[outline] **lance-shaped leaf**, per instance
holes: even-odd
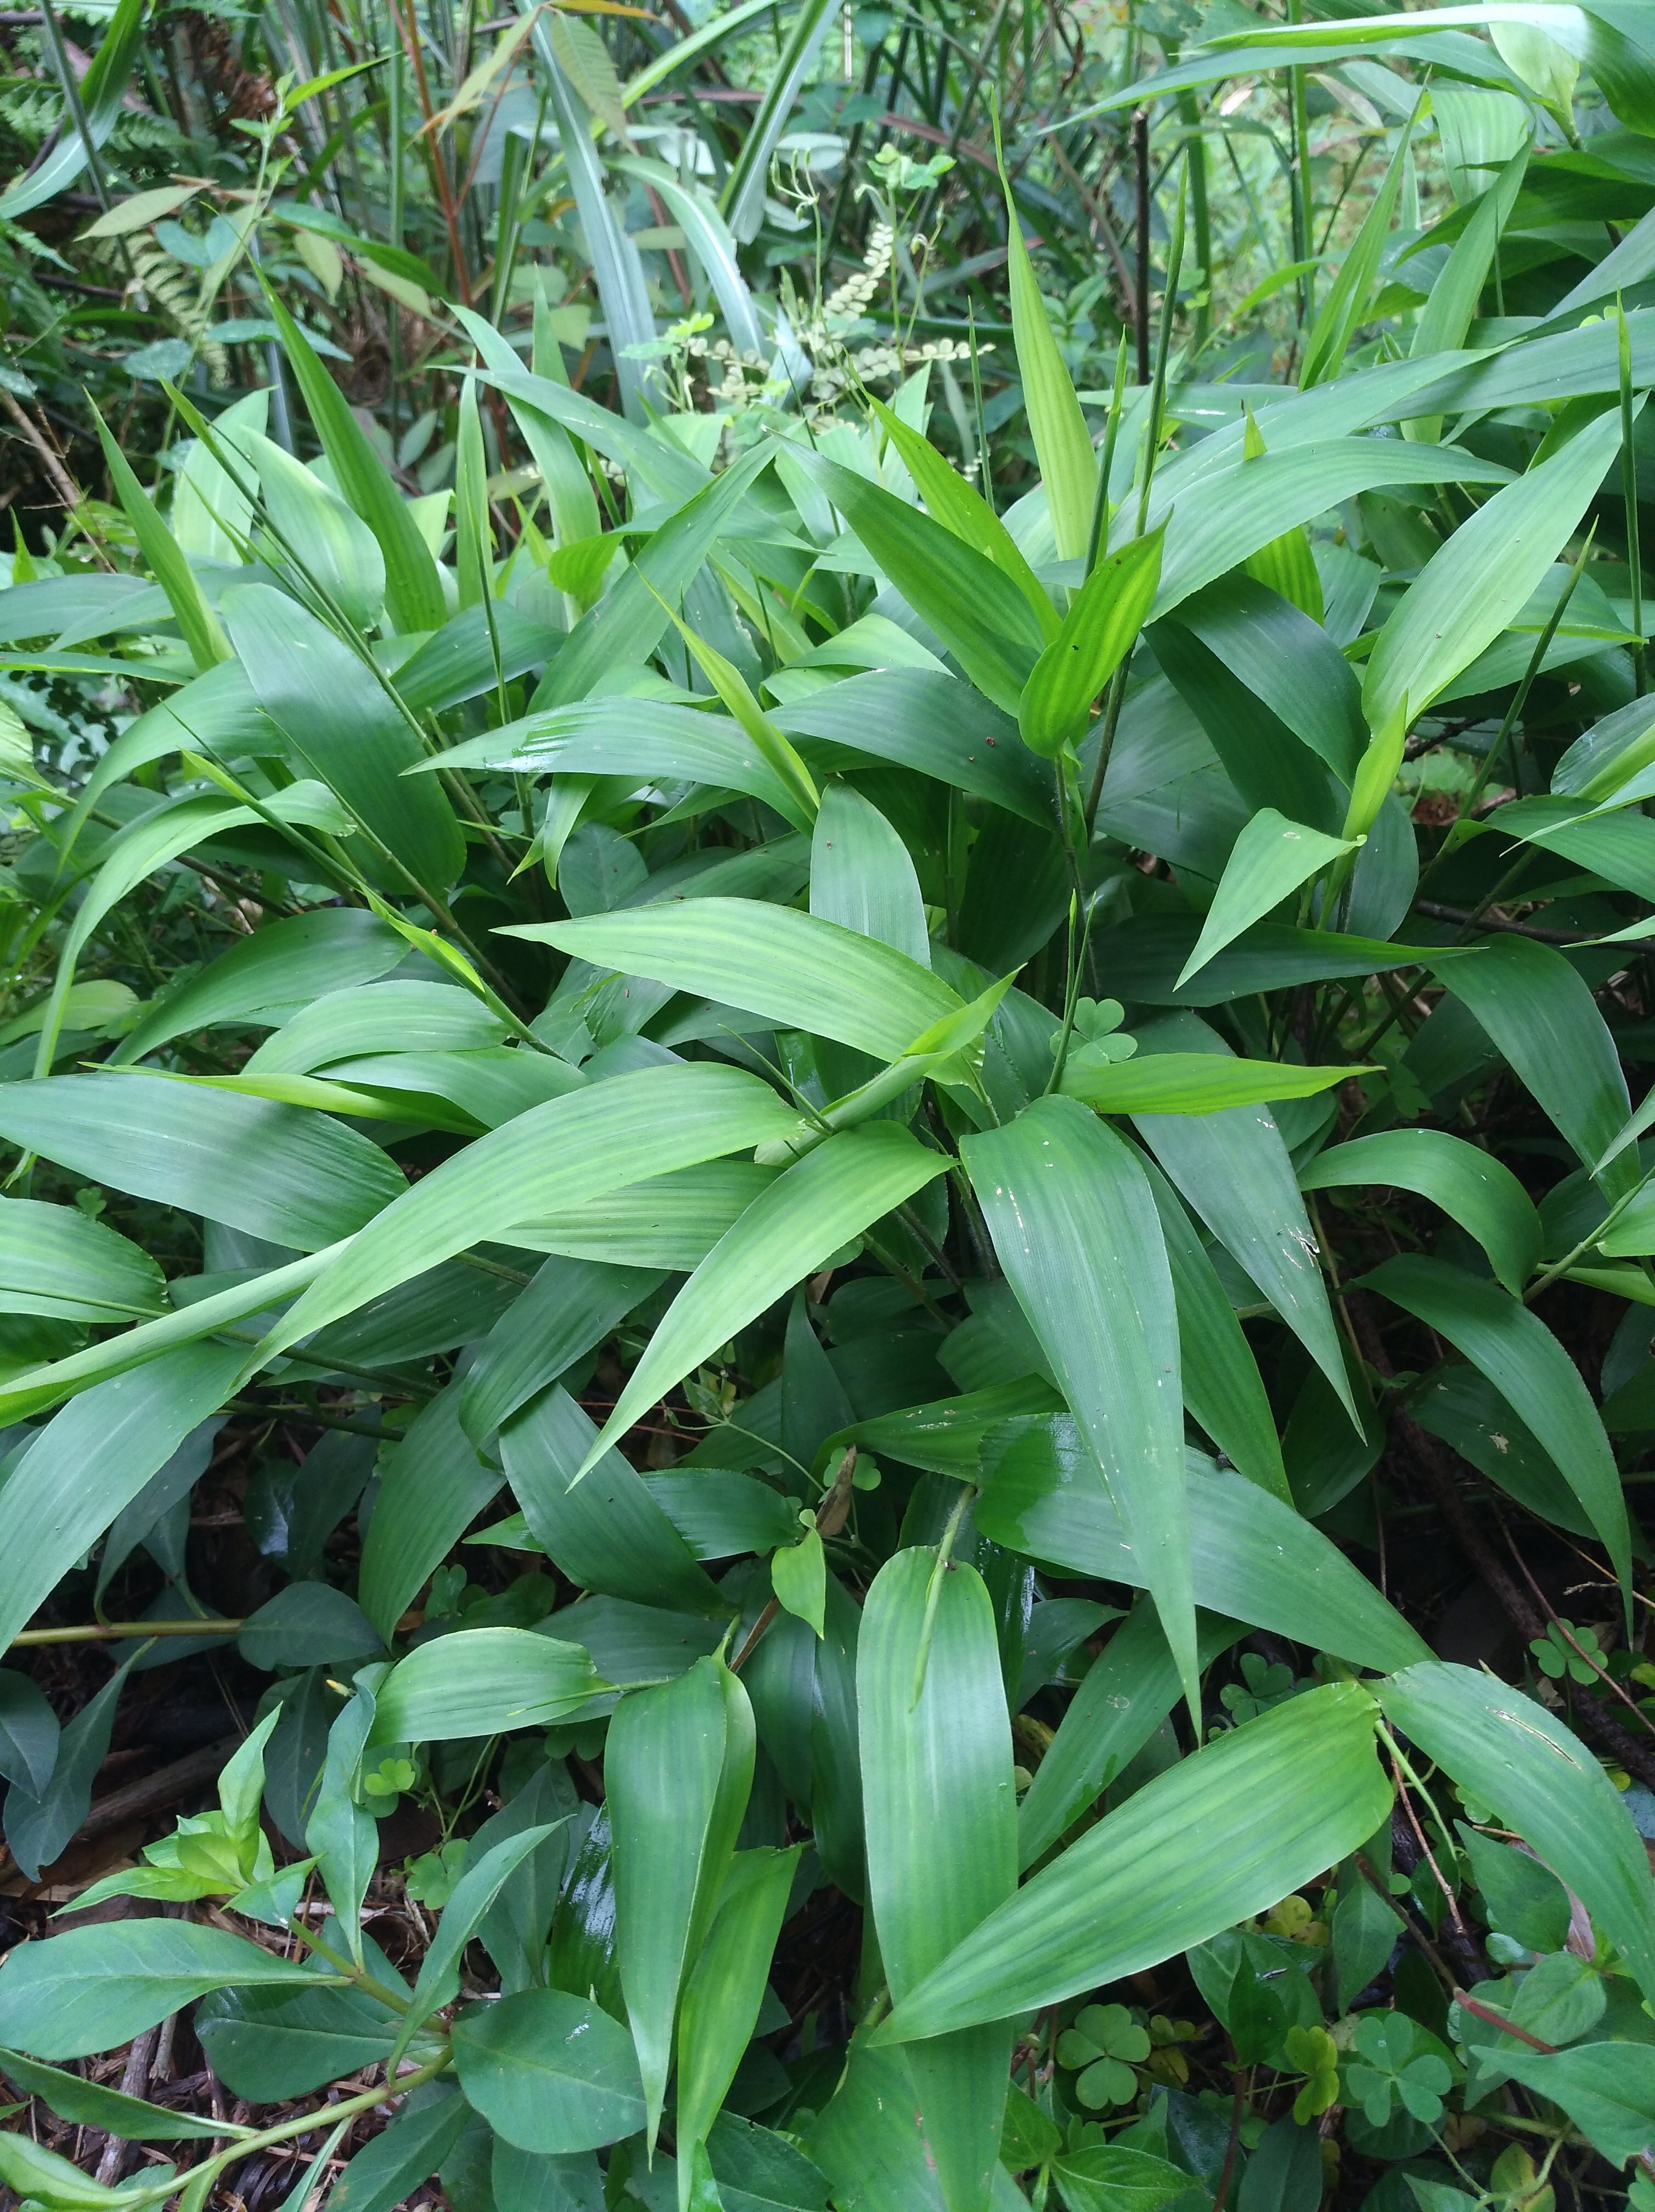
[[[1120,1773],[1165,1719],[1181,1695],[1177,1669],[1152,1604],[1140,1602],[1111,1637],[1102,1655],[1092,1662],[1071,1699],[1018,1810],[1018,1864],[1025,1869],[1044,1856]],[[1206,1668],[1244,1634],[1241,1624],[1204,1613],[1197,1614],[1198,1662]]]
[[[718,1910],[751,1784],[756,1739],[747,1692],[719,1657],[699,1659],[678,1680],[625,1698],[611,1724],[604,1763],[613,1844],[617,1946],[622,1984],[643,2081],[650,2142],[659,2125],[672,2047],[673,2023],[684,1976],[698,1957]]]
[[[1401,132],[1382,183],[1350,246],[1307,338],[1299,382],[1304,390],[1340,373],[1356,330],[1366,318],[1368,305],[1394,216],[1399,191],[1409,161],[1411,136],[1423,101],[1420,100]]]
[[[1075,596],[1059,634],[1046,647],[1031,674],[1018,706],[1019,726],[1025,743],[1037,754],[1051,758],[1084,736],[1092,705],[1131,649],[1148,615],[1159,583],[1165,522],[1097,563]]]
[[[1252,817],[1236,842],[1196,945],[1177,979],[1178,988],[1252,924],[1260,921],[1312,877],[1354,848],[1352,842],[1334,839],[1268,806]]]
[[[1097,1064],[1072,1054],[1066,1062],[1060,1091],[1104,1113],[1190,1115],[1221,1112],[1233,1108],[1316,1096],[1364,1070],[1348,1066],[1305,1067],[1286,1063],[1247,1060],[1204,1053],[1159,1053],[1121,1061]]]
[[[701,638],[670,608],[668,616],[694,659],[710,682],[727,710],[773,774],[787,797],[782,811],[796,829],[810,830],[820,799],[812,777],[797,751],[765,714],[739,671],[723,655]]]
[[[1612,409],[1590,423],[1554,455],[1496,493],[1450,537],[1422,569],[1383,628],[1367,665],[1362,701],[1371,727],[1387,725],[1405,696],[1416,717],[1507,627],[1528,601],[1576,529],[1621,447],[1621,415]]]
[[[0,219],[13,222],[59,194],[95,157],[120,118],[133,69],[144,46],[145,19],[144,0],[120,0],[96,52],[80,82],[79,94],[85,129],[67,113],[62,118],[40,161],[21,175],[0,199]]]
[[[1149,1783],[1034,1878],[962,1942],[873,2032],[874,2044],[912,2041],[1047,2004],[1153,1965],[1259,1911],[1363,1843],[1388,1815],[1392,1791],[1374,1753],[1375,1700],[1360,1685],[1345,1681],[1306,1692],[1223,1736]]]
[[[6,1481],[10,1541],[0,1563],[0,1649],[11,1642],[55,1586],[177,1449],[182,1440],[222,1403],[232,1385],[236,1356],[233,1346],[186,1346],[135,1372],[106,1382],[64,1410],[33,1437]]]
[[[50,2062],[75,2058],[123,2044],[213,1988],[245,1986],[314,1987],[319,1978],[307,1966],[274,1955],[228,1930],[158,1918],[75,1929],[46,1941],[15,1946],[0,1971],[0,2041]]]
[[[441,624],[446,609],[435,562],[394,481],[350,410],[345,396],[275,291],[267,288],[266,299],[284,350],[342,495],[377,538],[383,562],[386,609],[398,633],[433,630]]]
[[[678,2198],[681,2212],[690,2204],[693,2146],[704,2142],[749,2044],[763,2003],[776,1944],[789,1898],[800,1846],[783,1850],[761,1849],[735,1853],[725,1878],[715,1918],[683,1992],[678,2034],[678,2075],[675,2116],[678,2150]]]
[[[396,2042],[386,2063],[392,2069],[417,2030],[443,2004],[451,2001],[458,1983],[458,1966],[465,1945],[520,1863],[562,1825],[557,1822],[523,1829],[498,1841],[466,1869],[442,1910],[435,1936],[423,1959],[408,2009],[399,2027]]]
[[[375,1699],[365,1680],[331,1725],[319,1780],[305,1827],[305,1848],[313,1856],[351,1957],[358,1969],[365,1964],[360,1911],[378,1859],[377,1826],[371,1813],[357,1802],[357,1781],[363,1754],[374,1724]]]
[[[283,731],[297,757],[337,795],[419,890],[439,894],[456,879],[464,864],[465,847],[458,822],[440,786],[429,779],[407,780],[402,772],[423,756],[420,739],[368,665],[315,617],[269,585],[238,586],[223,611],[230,635],[263,708]]]
[[[1005,1700],[994,1607],[977,1571],[921,1547],[898,1552],[879,1572],[865,1604],[857,1652],[857,1701],[868,1892],[892,1999],[903,2000],[1016,1888],[1017,1826],[1009,1720]],[[1000,2138],[1013,2023],[1008,2021],[937,2039],[910,2052],[927,2135],[948,2212],[986,2212]]]
[[[303,1249],[326,1245],[359,1229],[406,1188],[403,1176],[379,1147],[341,1122],[295,1108],[130,1073],[59,1077],[0,1088],[0,1134],[73,1170],[140,1196],[220,1220],[257,1237]]]
[[[1377,1668],[1409,1665],[1427,1653],[1423,1640],[1323,1532],[1263,1487],[1191,1452],[1188,1456],[1193,1589],[1199,1605]],[[984,1489],[974,1509],[977,1528],[994,1540],[1074,1574],[1148,1587],[1148,1579],[1072,1417],[1050,1414],[1013,1417],[984,1436],[980,1461]]]
[[[1050,597],[1008,530],[983,497],[921,432],[870,395],[867,404],[914,480],[928,513],[1013,582],[1029,602],[1048,641],[1056,638],[1061,621]]]
[[[909,850],[886,817],[853,786],[836,779],[824,791],[812,833],[810,883],[810,913],[890,946],[922,967],[931,967],[931,948],[922,896]]]
[[[1443,1131],[1397,1128],[1321,1152],[1300,1176],[1301,1188],[1309,1190],[1386,1186],[1407,1189],[1430,1199],[1482,1245],[1498,1279],[1515,1297],[1539,1262],[1542,1241],[1541,1221],[1532,1201],[1513,1173],[1491,1154]]]
[[[654,1174],[788,1134],[796,1119],[765,1085],[740,1071],[700,1063],[647,1067],[554,1100],[516,1117],[451,1158],[403,1196],[328,1267],[254,1355],[259,1360],[476,1243],[501,1236],[514,1224],[591,1200]]]
[[[229,643],[184,553],[137,478],[126,458],[99,415],[95,422],[113,487],[153,574],[165,592],[198,671],[203,673],[231,657]]]
[[[648,977],[761,1015],[774,1024],[835,1039],[888,1060],[905,1053],[920,1033],[961,1008],[962,1001],[945,981],[891,948],[821,917],[747,899],[708,898],[502,932],[542,940],[602,969]]]
[[[167,1291],[159,1265],[137,1244],[73,1206],[27,1200],[0,1200],[0,1310],[106,1322],[151,1316],[167,1310]]]
[[[947,1170],[948,1161],[893,1122],[876,1121],[835,1134],[784,1172],[748,1207],[694,1273],[660,1322],[578,1474],[583,1477],[606,1449],[683,1376],[830,1255]]]
[[[1630,1117],[1629,1096],[1614,1041],[1584,977],[1560,951],[1530,939],[1505,935],[1480,948],[1475,958],[1442,967],[1439,978],[1468,1009],[1588,1168],[1599,1163]],[[1598,1180],[1609,1199],[1619,1199],[1636,1183],[1641,1171],[1630,1151],[1620,1151],[1603,1165]]]
[[[405,1608],[476,1516],[497,1494],[502,1480],[497,1463],[483,1461],[461,1425],[461,1385],[456,1380],[422,1409],[384,1459],[381,1483],[363,1548],[358,1583],[362,1608],[387,1645]]]
[[[392,1668],[380,1687],[374,1730],[375,1743],[438,1741],[553,1724],[590,1698],[613,1687],[599,1677],[589,1654],[580,1646],[531,1631],[508,1626],[486,1626],[423,1644]]]
[[[1184,1404],[1196,1420],[1240,1472],[1287,1504],[1293,1502],[1275,1419],[1256,1358],[1210,1257],[1175,1191],[1153,1162],[1144,1164],[1159,1216],[1177,1299]]]
[[[1192,1708],[1199,1703],[1183,1458],[1179,1346],[1174,1291],[1154,1197],[1130,1146],[1072,1101],[1048,1097],[1030,1107],[1011,1127],[964,1139],[960,1148],[1001,1264],[1103,1474],[1151,1589]]]
[[[1623,1589],[1628,1586],[1631,1563],[1629,1524],[1620,1477],[1599,1414],[1572,1358],[1539,1317],[1503,1290],[1425,1255],[1402,1255],[1385,1261],[1361,1281],[1417,1316],[1453,1345],[1494,1383],[1552,1457],[1604,1543]]]
[[[1088,544],[1098,471],[1086,422],[1048,313],[1025,242],[1022,219],[1001,161],[1001,181],[1006,200],[1009,287],[1017,362],[1058,556],[1064,560],[1081,557]]]
[[[99,2128],[125,2141],[168,2142],[208,2138],[217,2133],[252,2133],[210,2118],[174,2112],[6,2050],[0,2050],[0,2071],[26,2095],[38,2096],[57,2117],[77,2124]]]
[[[1019,586],[950,530],[879,486],[809,448],[793,448],[792,457],[827,495],[904,599],[942,641],[972,684],[996,704],[1013,714],[1033,666],[1046,645],[1045,627]]]
[[[243,430],[237,442],[255,468],[272,538],[286,558],[279,564],[301,588],[313,585],[353,625],[366,630],[376,623],[385,606],[384,560],[374,534],[347,503],[284,448],[255,431]],[[246,481],[253,472],[244,467],[240,473]]]
[[[1624,1803],[1599,1763],[1559,1717],[1487,1674],[1432,1660],[1409,1668],[1378,1687],[1386,1717],[1478,1802],[1522,1837],[1582,1901],[1632,1970],[1647,2000],[1655,2001],[1655,1884],[1643,1844]]]

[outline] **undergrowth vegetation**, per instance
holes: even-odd
[[[0,600],[0,1643],[3,1826],[0,2179],[45,2212],[377,2212],[442,2200],[455,2212],[1541,2211],[1655,2198],[1655,1593],[1641,1507],[1655,1471],[1655,733],[1640,542],[1655,358],[1655,27],[1635,0],[1298,18],[1300,10],[741,8],[698,22],[593,1],[502,15],[404,5],[58,15],[49,1],[0,25],[9,562]]]

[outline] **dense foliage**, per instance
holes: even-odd
[[[0,1749],[10,1952],[0,1971],[1,2179],[29,2204],[380,2212],[441,2192],[454,2212],[843,2212],[1476,2211],[1655,2198],[1655,1686],[1643,1498],[1655,1446],[1655,744],[1638,520],[1655,319],[1655,27],[1632,0],[1281,22],[1223,2],[1205,19],[740,8],[697,27],[626,9],[144,15],[119,0],[88,68],[54,12],[9,26],[7,408],[15,545],[0,603],[5,799],[0,1203]]]

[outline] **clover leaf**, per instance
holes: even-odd
[[[1300,2126],[1327,2111],[1339,2100],[1338,2048],[1326,2027],[1293,2026],[1287,2030],[1284,2041],[1284,2053],[1288,2067],[1303,2074],[1305,2079],[1293,2102],[1293,2117]]]
[[[1382,2128],[1397,2105],[1422,2124],[1433,2125],[1444,2111],[1442,2094],[1451,2085],[1452,2072],[1445,2061],[1428,2052],[1413,2057],[1416,2031],[1415,2023],[1403,2014],[1366,2014],[1357,2025],[1354,2043],[1359,2056],[1346,2066],[1347,2087],[1352,2098],[1360,2102],[1371,2127]]]
[[[1561,1620],[1553,1620],[1543,1636],[1534,1640],[1529,1647],[1542,1672],[1554,1680],[1562,1680],[1566,1674],[1578,1684],[1591,1685],[1603,1668],[1603,1657],[1593,1631]]]
[[[1152,2040],[1147,2030],[1134,2021],[1127,2007],[1116,2003],[1084,2008],[1074,2025],[1059,2037],[1056,2055],[1062,2066],[1080,2069],[1074,2091],[1080,2103],[1092,2110],[1130,2102],[1139,2086],[1132,2066],[1149,2057]]]

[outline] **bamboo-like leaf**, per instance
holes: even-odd
[[[709,1065],[678,1064],[648,1067],[532,1108],[455,1155],[389,1206],[371,1236],[359,1237],[334,1260],[254,1355],[259,1360],[475,1243],[503,1235],[513,1224],[637,1182],[642,1168],[661,1172],[790,1133],[796,1121],[766,1085],[739,1071]]]
[[[1310,878],[1354,848],[1349,842],[1330,838],[1268,807],[1255,814],[1237,841],[1195,947],[1178,977],[1178,988],[1252,924],[1263,919]]]
[[[589,1448],[575,1478],[584,1477],[605,1449],[694,1367],[830,1255],[946,1171],[947,1160],[890,1121],[874,1121],[831,1136],[787,1170],[749,1206],[691,1276],[659,1325],[598,1438]]]
[[[1017,1851],[1010,1726],[1005,1705],[994,1609],[978,1573],[923,1547],[899,1552],[883,1566],[867,1596],[857,1656],[857,1692],[868,1889],[892,2000],[903,1999],[1015,1890]],[[998,2150],[1012,2029],[1008,2023],[936,2039],[910,2055],[928,2140],[948,2212],[984,2212]]]
[[[1102,1113],[1189,1115],[1218,1113],[1234,1108],[1317,1096],[1363,1070],[1347,1066],[1304,1067],[1288,1063],[1244,1060],[1207,1054],[1168,1052],[1104,1064],[1071,1056],[1066,1061],[1060,1090]]]
[[[113,1933],[107,1926],[76,1929],[44,1942],[14,1947],[0,1972],[0,2040],[50,2062],[76,2058],[129,2040],[210,1990],[225,1986],[313,1987],[319,1978],[311,1966],[273,1954],[225,1929],[167,1919],[122,1921]]]
[[[748,900],[707,898],[670,908],[643,908],[515,928],[510,933],[545,941],[599,968],[647,976],[721,1003],[749,1010],[779,1025],[799,1028],[891,1060],[904,1053],[922,1032],[962,1007],[950,986],[901,953],[831,921]]]
[[[1046,628],[1018,585],[943,524],[927,516],[878,485],[812,449],[798,448],[794,459],[827,496],[914,611],[932,627],[978,690],[1008,713],[1015,714],[1025,684],[1046,643]]]
[[[685,1982],[679,2010],[676,2110],[678,2193],[681,2212],[690,2201],[693,2147],[704,2143],[752,2034],[763,2003],[770,1966],[796,1874],[800,1846],[787,1849],[763,1849],[735,1852],[725,1875],[717,1910],[703,1949]]]
[[[1148,615],[1159,584],[1165,523],[1098,562],[1074,598],[1058,635],[1048,643],[1031,673],[1019,703],[1019,728],[1025,742],[1034,753],[1050,758],[1084,736],[1090,708],[1132,647]]]
[[[1647,1999],[1655,1990],[1655,1885],[1646,1851],[1624,1803],[1595,1758],[1559,1717],[1510,1686],[1474,1670],[1432,1660],[1409,1668],[1378,1687],[1386,1717],[1465,1790],[1518,1832],[1583,1901],[1631,1969]]]
[[[1299,381],[1305,390],[1340,372],[1354,335],[1364,320],[1388,238],[1410,151],[1413,131],[1424,101],[1421,98],[1400,134],[1386,172],[1307,337]]]
[[[679,1680],[626,1698],[611,1724],[605,1763],[614,1855],[616,1936],[621,1980],[644,2086],[648,2135],[653,2142],[662,2109],[680,1989],[713,1925],[727,1877],[752,1778],[756,1739],[751,1707],[741,1683],[716,1656],[698,1660]]]
[[[1615,1045],[1586,981],[1561,951],[1533,941],[1508,935],[1479,949],[1476,959],[1442,969],[1441,980],[1469,1011],[1588,1168],[1596,1168],[1630,1116],[1629,1096]],[[1640,1171],[1631,1152],[1621,1152],[1599,1169],[1600,1184],[1609,1199],[1619,1199],[1634,1187]]]
[[[1388,1814],[1392,1791],[1374,1753],[1375,1700],[1360,1684],[1341,1682],[1310,1692],[1231,1732],[1146,1785],[994,1912],[895,2008],[870,2039],[877,2045],[916,2041],[1049,2003],[1159,1962],[1256,1911],[1362,1844]],[[1220,1854],[1209,1846],[1214,1826],[1226,1840]]]
[[[498,1626],[474,1629],[458,1638],[424,1644],[391,1669],[377,1692],[372,1741],[377,1743],[424,1742],[472,1737],[554,1723],[612,1686],[599,1678],[587,1650],[577,1645],[519,1628]]]
[[[1421,1638],[1321,1531],[1262,1486],[1191,1454],[1188,1460],[1188,1489],[1192,1501],[1190,1575],[1196,1601],[1208,1610],[1302,1640],[1376,1669],[1408,1665],[1427,1654]],[[1148,1579],[1073,1419],[1062,1413],[1013,1417],[982,1436],[980,1467],[984,1490],[974,1510],[978,1528],[998,1542],[1075,1574],[1148,1588]]]
[[[1505,1291],[1422,1255],[1386,1260],[1363,1281],[1415,1315],[1459,1349],[1500,1390],[1553,1457],[1604,1544],[1623,1588],[1628,1585],[1631,1567],[1630,1535],[1624,1492],[1601,1419],[1573,1360],[1540,1318]]]
[[[1098,463],[1068,371],[1056,342],[1025,243],[1021,217],[1002,164],[1013,340],[1027,412],[1060,559],[1076,559],[1086,551],[1097,489]]]
[[[1384,625],[1366,665],[1363,696],[1365,712],[1375,730],[1388,722],[1404,697],[1416,717],[1504,630],[1532,594],[1573,534],[1621,447],[1619,412],[1612,410],[1590,423],[1555,454],[1495,494],[1433,555]]]
[[[1314,1190],[1390,1185],[1429,1198],[1483,1245],[1498,1279],[1516,1296],[1539,1262],[1543,1237],[1539,1216],[1516,1176],[1493,1155],[1445,1133],[1424,1129],[1387,1131],[1323,1151],[1300,1176],[1301,1188]]]
[[[1045,1098],[1026,1110],[1011,1127],[965,1139],[960,1148],[998,1256],[1103,1475],[1151,1589],[1192,1708],[1198,1707],[1189,1521],[1184,1493],[1178,1334],[1172,1281],[1153,1196],[1130,1146],[1070,1101]]]
[[[384,1482],[365,1540],[359,1581],[362,1609],[387,1644],[403,1613],[471,1522],[499,1492],[503,1479],[497,1467],[483,1462],[460,1426],[459,1387],[452,1383],[417,1414],[386,1461]]]
[[[95,423],[113,487],[151,571],[164,592],[198,672],[204,672],[230,657],[230,647],[216,615],[209,605],[181,549],[139,483],[124,453],[99,415]],[[142,0],[137,0],[134,13],[140,21]]]

